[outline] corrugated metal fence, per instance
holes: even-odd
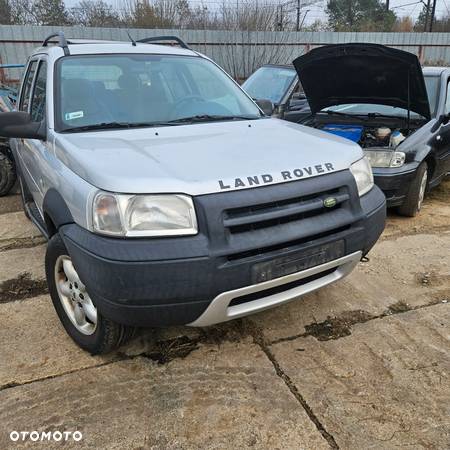
[[[234,31],[131,29],[130,33],[136,40],[146,37],[162,35],[178,35],[194,49],[203,53],[210,57],[223,67],[237,79],[245,78],[261,65],[267,63],[280,64],[289,63],[296,57],[314,47],[326,44],[354,42],[365,42],[378,43],[402,49],[417,54],[423,64],[450,65],[450,33],[349,33],[319,32],[256,32]],[[124,29],[98,28],[31,26],[9,26],[1,25],[0,30],[0,64],[11,64],[24,63],[33,48],[38,47],[45,37],[51,33],[62,30],[68,38],[77,38],[119,40],[129,40]],[[0,81],[13,82],[21,77],[20,69],[7,69],[0,72]]]

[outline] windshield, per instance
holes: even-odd
[[[371,114],[371,113],[391,116],[406,117],[408,113],[406,109],[384,105],[374,104],[342,104],[326,108],[322,111],[333,111],[342,113],[359,115],[358,114],[364,115]],[[430,106],[430,111],[432,118],[436,114],[438,95],[439,77],[433,76],[425,76],[424,78]],[[411,112],[411,117],[421,117],[420,115],[413,112]]]
[[[64,131],[103,124],[162,124],[190,117],[207,119],[211,115],[215,120],[223,116],[230,120],[236,117],[255,118],[262,117],[259,109],[224,72],[211,62],[199,57],[138,54],[140,55],[109,55],[75,56],[61,59],[58,64],[58,92],[56,96],[56,123],[59,130]]]
[[[278,67],[262,67],[255,72],[242,84],[242,88],[254,99],[265,99],[270,100],[275,104],[279,104],[286,92],[293,82],[297,75],[294,69]]]

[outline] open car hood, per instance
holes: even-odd
[[[308,53],[295,59],[293,63],[313,113],[333,105],[359,103],[372,104],[379,104],[408,109],[408,103],[410,110],[430,119],[430,108],[421,66],[417,57],[410,53],[404,51],[375,44],[350,43],[324,46],[312,50]]]

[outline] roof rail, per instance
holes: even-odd
[[[58,32],[50,35],[46,37],[42,44],[42,47],[47,47],[52,38],[58,37],[58,46],[62,48],[66,56],[70,54],[68,47],[68,43],[63,32]]]
[[[191,48],[180,38],[176,36],[154,36],[156,37],[151,37],[142,39],[135,42],[142,43],[148,43],[162,41],[173,41],[177,42],[179,46],[185,49],[191,50]]]

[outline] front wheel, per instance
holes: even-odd
[[[133,328],[118,324],[103,317],[95,306],[77,272],[60,235],[56,233],[49,241],[45,258],[46,276],[52,301],[57,314],[67,333],[79,346],[93,354],[105,354],[115,349],[128,340],[133,332]]]
[[[427,186],[428,180],[428,166],[426,162],[424,162],[419,165],[414,178],[410,185],[406,198],[404,202],[398,209],[399,214],[404,216],[413,217],[417,215],[421,209],[425,194]]]

